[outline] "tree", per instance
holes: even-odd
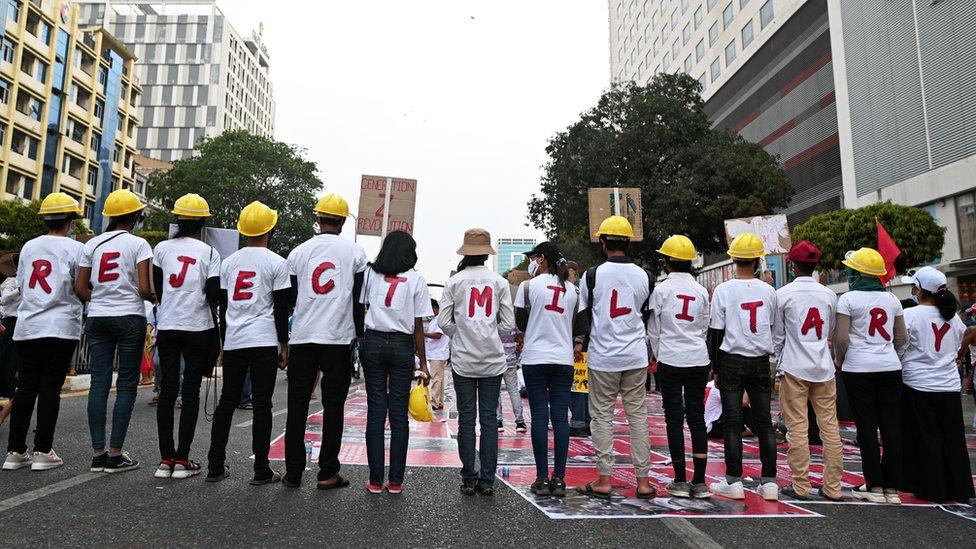
[[[613,85],[581,119],[550,139],[540,192],[529,200],[529,221],[554,241],[588,241],[588,187],[639,187],[642,191],[644,241],[631,246],[631,257],[649,267],[660,267],[661,259],[654,251],[670,234],[686,234],[703,254],[725,251],[724,219],[764,214],[787,205],[794,191],[776,159],[761,148],[726,130],[713,130],[703,108],[699,82],[684,74],[660,74],[644,87],[631,83]]]
[[[42,218],[38,213],[40,205],[39,201],[24,203],[18,200],[11,201],[0,201],[0,255],[12,252],[18,252],[26,242],[36,237],[48,233]],[[90,232],[82,219],[75,221],[74,232],[80,234],[86,234]]]
[[[235,229],[241,209],[256,199],[278,211],[279,217],[271,247],[280,253],[286,252],[313,235],[314,222],[311,216],[315,201],[315,194],[323,187],[315,163],[306,159],[304,150],[288,144],[271,140],[242,131],[233,131],[202,141],[198,146],[199,155],[175,162],[170,170],[153,174],[149,181],[148,198],[153,209],[147,218],[146,230],[165,231],[173,218],[170,212],[176,199],[187,193],[198,193],[207,200],[212,214],[208,226]]]
[[[843,269],[842,261],[848,250],[855,250],[861,247],[877,248],[877,232],[875,219],[880,221],[902,252],[895,262],[897,272],[904,272],[911,268],[938,258],[942,252],[946,228],[939,225],[925,209],[900,205],[888,201],[854,209],[842,209],[814,216],[792,230],[793,241],[809,240],[821,249],[821,264],[829,268]]]

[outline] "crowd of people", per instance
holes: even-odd
[[[77,200],[61,192],[47,195],[39,210],[48,232],[24,244],[13,280],[19,302],[4,300],[3,336],[15,342],[16,381],[0,378],[0,388],[11,396],[9,442],[3,470],[50,470],[64,464],[53,448],[62,386],[83,330],[87,337],[92,379],[88,400],[92,471],[120,473],[141,465],[124,449],[146,345],[147,311],[154,318],[159,390],[156,418],[160,457],[154,477],[180,479],[204,473],[206,482],[219,482],[232,474],[226,451],[232,419],[246,382],[251,384],[253,483],[299,487],[307,464],[306,421],[318,379],[324,411],[316,486],[327,491],[351,484],[340,474],[344,411],[357,346],[367,395],[368,492],[403,492],[409,436],[408,403],[415,378],[429,386],[432,409],[443,410],[448,367],[455,395],[462,494],[494,493],[504,380],[520,432],[526,432],[516,367],[520,364],[529,406],[536,479],[529,488],[535,495],[563,497],[570,435],[591,435],[598,474],[575,490],[594,499],[614,497],[615,412],[619,400],[627,423],[637,499],[659,496],[652,483],[646,391],[649,365],[656,364],[674,475],[666,490],[669,497],[744,499],[743,433],[746,426],[757,437],[761,463],[757,491],[765,500],[811,497],[809,427],[815,422],[823,447],[822,499],[842,500],[843,451],[837,419],[837,371],[841,372],[856,426],[865,483],[852,489],[853,499],[900,504],[899,489],[932,501],[967,501],[974,496],[962,414],[958,362],[976,337],[957,316],[958,304],[941,272],[925,266],[909,278],[916,306],[906,309],[882,284],[886,261],[871,247],[850,252],[844,261],[850,290],[839,297],[815,278],[821,251],[807,240],[794,244],[786,259],[795,279],[778,290],[757,275],[766,250],[757,234],[741,233],[728,247],[736,277],[708,291],[694,278],[695,245],[685,236],[673,235],[659,247],[667,275],[659,280],[628,257],[634,230],[626,218],[611,215],[597,231],[605,261],[580,273],[554,243],[543,242],[527,253],[530,278],[515,288],[485,265],[494,251],[488,231],[468,229],[457,254],[463,257],[436,302],[416,268],[418,243],[405,231],[390,232],[373,262],[359,245],[338,236],[349,214],[347,202],[333,193],[318,200],[313,213],[320,232],[283,257],[270,250],[278,215],[257,201],[241,210],[237,229],[248,244],[225,259],[200,237],[210,213],[206,199],[192,193],[178,199],[172,211],[177,232],[154,248],[133,233],[146,207],[133,192],[117,190],[104,203],[107,231],[82,244],[69,236],[80,213]],[[214,418],[206,466],[191,457],[199,413],[201,383],[220,363],[224,382]],[[272,469],[269,459],[273,394],[279,368],[288,372],[284,472]],[[770,406],[777,378],[793,482],[782,488],[776,482],[777,440]],[[709,428],[722,430],[726,476],[706,485]],[[573,391],[575,366],[585,356],[588,372],[586,401]],[[114,372],[117,376],[110,434],[106,435],[107,405]],[[690,472],[685,445],[685,423],[692,438]],[[36,407],[36,430],[31,448],[26,441]]]

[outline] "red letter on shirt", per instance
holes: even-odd
[[[611,319],[614,318],[630,314],[632,312],[632,308],[626,307],[618,307],[617,303],[618,299],[618,289],[613,289],[611,293],[611,298],[610,309],[609,314]]]
[[[250,299],[253,297],[253,293],[245,290],[254,286],[254,284],[249,280],[255,277],[257,273],[254,271],[242,271],[244,270],[238,272],[232,297],[233,301],[241,301]]]
[[[750,329],[752,333],[758,333],[758,325],[757,312],[759,307],[763,305],[763,301],[754,301],[752,302],[744,302],[739,306],[744,310],[748,310],[750,319]]]
[[[876,332],[880,333],[881,337],[889,342],[892,338],[883,325],[887,322],[888,316],[886,310],[882,308],[872,308],[869,312],[871,318],[869,323],[868,332],[868,336],[874,336]]]
[[[476,305],[485,308],[485,316],[488,317],[492,314],[492,301],[493,291],[491,286],[486,286],[482,291],[472,287],[470,293],[468,310],[469,318],[474,318]]]
[[[171,274],[169,280],[171,287],[176,288],[180,287],[184,284],[189,265],[194,265],[198,262],[195,258],[184,256],[178,256],[177,259],[182,265],[179,275]]]
[[[543,307],[547,310],[553,311],[561,314],[565,312],[564,308],[559,306],[558,304],[561,294],[565,292],[565,288],[558,286],[547,286],[547,289],[553,290],[553,295],[551,303],[546,305]]]
[[[119,258],[121,254],[119,252],[107,251],[102,254],[100,260],[99,267],[98,282],[102,283],[117,280],[120,276],[120,274],[116,272],[109,272],[117,269],[119,265],[115,260]]]
[[[397,286],[402,282],[407,282],[408,278],[404,277],[384,275],[384,280],[390,284],[385,299],[385,307],[391,307],[393,297],[395,293]]]
[[[943,323],[942,327],[937,327],[935,323],[930,323],[935,336],[935,351],[940,353],[942,341],[944,337],[949,330],[950,326],[949,323]]]
[[[811,307],[808,311],[800,332],[805,336],[811,328],[816,328],[817,339],[822,339],[822,335],[824,322],[821,317],[819,310],[815,307]]]
[[[35,285],[39,284],[44,292],[48,294],[52,294],[52,290],[46,279],[52,273],[52,264],[47,259],[37,259],[32,264],[33,269],[28,284],[31,289],[35,288]]]
[[[683,302],[682,305],[682,312],[675,315],[676,319],[692,322],[694,321],[694,316],[689,315],[689,311],[690,303],[696,300],[695,296],[677,294],[676,297]]]
[[[317,294],[323,295],[328,293],[334,289],[335,285],[334,280],[330,279],[324,284],[320,284],[320,277],[325,271],[336,268],[333,263],[327,261],[320,264],[314,269],[311,279],[313,291]]]

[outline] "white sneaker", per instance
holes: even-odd
[[[63,460],[52,450],[48,453],[34,452],[33,457],[33,463],[31,466],[31,471],[42,471],[54,469],[63,466]]]
[[[22,453],[12,452],[8,452],[2,468],[4,470],[17,470],[22,468],[31,466],[32,462],[32,458],[29,452]]]
[[[884,492],[881,488],[874,488],[869,490],[866,485],[861,485],[852,489],[852,497],[855,499],[866,501],[873,503],[887,503]]]
[[[736,499],[740,500],[745,498],[744,488],[741,481],[738,481],[730,485],[724,478],[723,481],[711,483],[710,487],[712,494],[732,499]]]
[[[776,483],[772,482],[768,482],[763,484],[759,487],[759,491],[763,499],[769,501],[777,501],[779,493],[779,487]]]
[[[886,504],[901,504],[902,502],[898,492],[896,489],[884,489],[883,491]]]

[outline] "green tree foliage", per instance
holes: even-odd
[[[829,268],[843,269],[842,261],[848,250],[855,250],[861,247],[877,248],[877,232],[875,219],[879,220],[900,249],[901,254],[894,264],[898,272],[904,272],[910,268],[932,261],[941,255],[943,247],[946,228],[939,225],[926,210],[914,207],[898,205],[889,201],[854,209],[842,209],[815,216],[792,230],[793,241],[808,240],[819,246],[822,253],[821,264]]]
[[[168,238],[168,231],[143,230],[135,232],[135,235],[144,239],[148,242],[150,246],[154,248],[160,242]]]
[[[170,212],[176,199],[187,193],[198,193],[208,201],[212,215],[208,222],[211,227],[235,229],[241,209],[252,201],[258,200],[278,211],[279,219],[271,247],[280,253],[286,252],[313,235],[314,222],[312,215],[316,194],[323,187],[315,163],[306,159],[304,151],[292,145],[271,140],[242,131],[233,131],[202,141],[198,146],[199,155],[175,162],[171,170],[154,173],[149,182],[148,198],[153,208],[147,219],[146,230],[165,231],[173,218]]]
[[[654,251],[669,234],[687,234],[702,253],[720,252],[725,250],[724,219],[771,213],[789,203],[793,190],[776,159],[758,146],[724,130],[713,130],[703,109],[699,82],[684,74],[659,74],[646,87],[631,83],[614,85],[575,123],[551,138],[547,147],[549,159],[544,168],[541,191],[529,201],[529,221],[556,242],[586,242],[588,238],[588,187],[641,187],[645,241],[632,244],[631,256],[648,267],[660,267],[660,259]],[[582,259],[581,264],[599,256],[598,248]]]
[[[25,242],[48,232],[44,225],[43,220],[38,214],[40,202],[36,201],[26,203],[16,200],[11,201],[0,201],[0,254],[19,251]],[[78,234],[85,234],[90,233],[83,220],[76,220],[74,230]]]

